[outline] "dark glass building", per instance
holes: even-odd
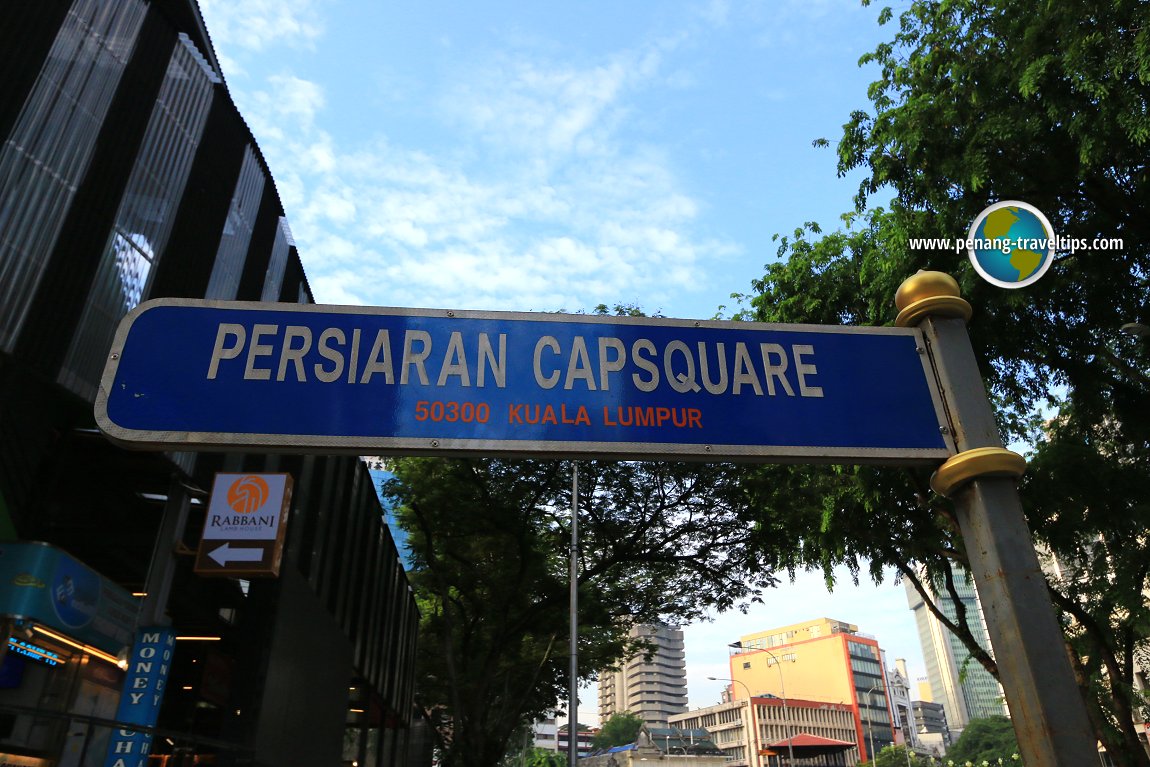
[[[272,176],[225,85],[195,0],[11,0],[0,7],[0,540],[0,762],[24,765],[104,765],[116,727],[125,656],[137,626],[170,626],[176,635],[166,682],[153,690],[161,703],[149,759],[123,760],[129,765],[379,765],[428,763],[421,722],[412,716],[413,660],[418,613],[366,466],[353,456],[128,451],[114,446],[94,428],[93,405],[116,326],[143,299],[174,297],[305,303],[313,300]],[[215,473],[288,473],[295,479],[280,573],[274,578],[203,577],[192,570]]]

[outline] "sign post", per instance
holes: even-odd
[[[958,284],[946,274],[922,271],[904,282],[896,298],[900,324],[921,324],[951,418],[959,453],[945,462],[931,479],[932,488],[953,500],[973,576],[980,599],[1024,763],[1038,767],[1080,767],[1098,762],[1098,754],[1081,693],[1078,689],[1020,503],[1015,481],[1025,467],[1023,459],[1003,447],[966,329],[971,307],[959,295]]]
[[[922,271],[899,287],[897,328],[867,328],[628,318],[245,303],[161,299],[140,305],[119,325],[94,408],[98,425],[113,440],[138,447],[307,452],[510,455],[938,466],[931,487],[953,498],[1025,762],[1034,767],[1080,767],[1098,759],[1093,738],[1014,485],[1026,462],[1003,448],[965,329],[971,309],[948,274]],[[196,569],[201,572],[269,574],[252,549],[283,534],[282,524],[244,523],[233,506],[210,516]],[[577,721],[570,722],[571,750],[578,749]]]

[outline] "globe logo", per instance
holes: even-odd
[[[1022,288],[1035,282],[1045,274],[1053,262],[1056,237],[1049,221],[1041,211],[1026,202],[1007,200],[990,205],[975,218],[968,235],[968,254],[974,269],[987,281],[997,286],[1010,289]]]

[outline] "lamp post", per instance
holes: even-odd
[[[741,685],[746,689],[748,697],[748,705],[750,713],[750,721],[749,725],[754,739],[748,738],[748,748],[753,744],[755,763],[757,766],[759,755],[759,734],[757,725],[755,721],[753,698],[751,694],[750,689],[745,683],[734,679],[726,678],[706,677],[710,680],[715,681],[727,681]],[[748,767],[755,767],[752,763],[749,753],[748,758]]]
[[[785,683],[780,661],[775,655],[765,648],[759,648],[771,658],[778,669],[780,678],[780,688],[785,727],[787,732],[788,762],[792,766],[794,763],[793,741],[794,733],[791,724],[788,705],[785,690]],[[790,657],[791,662],[795,662],[793,655]]]
[[[569,767],[578,767],[578,705],[578,559],[578,516],[579,494],[578,463],[572,462],[572,472],[571,537],[569,563],[569,677],[568,700],[568,725],[569,733],[567,763]]]
[[[868,763],[874,761],[874,749],[873,724],[870,713],[871,699],[873,692],[883,685],[882,679],[873,685],[867,692],[867,715],[866,719],[867,725],[867,731],[869,743]]]

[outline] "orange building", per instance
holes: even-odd
[[[875,638],[858,633],[858,626],[827,618],[804,622],[743,636],[730,647],[730,678],[738,682],[730,690],[736,698],[767,696],[844,704],[853,710],[859,752],[867,763],[884,747],[895,743],[882,652]]]

